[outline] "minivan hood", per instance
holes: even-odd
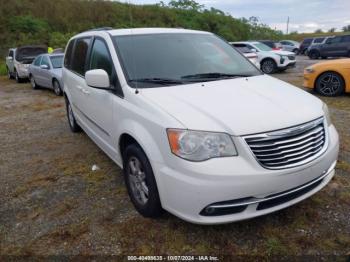
[[[231,79],[209,82],[167,87],[141,89],[140,94],[150,100],[176,119],[186,128],[194,130],[198,130],[224,132],[237,136],[258,133],[286,128],[307,122],[322,116],[323,112],[322,107],[323,103],[319,99],[308,93],[287,83],[266,75],[256,76],[255,77]]]

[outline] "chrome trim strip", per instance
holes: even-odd
[[[294,193],[299,191],[318,182],[328,176],[335,167],[336,165],[336,160],[330,167],[327,171],[324,171],[322,175],[319,177],[301,186],[285,192],[280,194],[277,194],[271,197],[265,198],[251,198],[251,200],[247,200],[242,202],[233,204],[215,205],[210,205],[205,208],[217,208],[215,209],[225,208],[236,207],[246,205],[256,204],[268,201],[274,199]]]

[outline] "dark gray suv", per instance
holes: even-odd
[[[328,57],[350,57],[350,35],[344,35],[342,36],[338,36],[330,38],[328,38],[326,42],[323,44],[313,46],[308,52],[308,55],[310,59],[316,59],[320,58],[324,59]]]

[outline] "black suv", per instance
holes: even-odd
[[[328,38],[324,44],[323,44],[312,46],[308,53],[309,58],[312,59],[318,59],[320,56],[323,60],[324,59],[328,57],[350,57],[350,35],[344,35],[342,36],[338,36],[330,38]]]
[[[299,52],[299,54],[305,54],[305,52],[306,52],[308,48],[311,44],[313,40],[313,38],[305,38],[300,45]]]

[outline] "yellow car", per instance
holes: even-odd
[[[307,88],[315,89],[315,91],[322,95],[327,96],[337,96],[342,94],[346,92],[350,92],[350,59],[338,59],[334,60],[330,60],[325,62],[318,63],[308,67],[304,71],[304,79],[303,86]]]

